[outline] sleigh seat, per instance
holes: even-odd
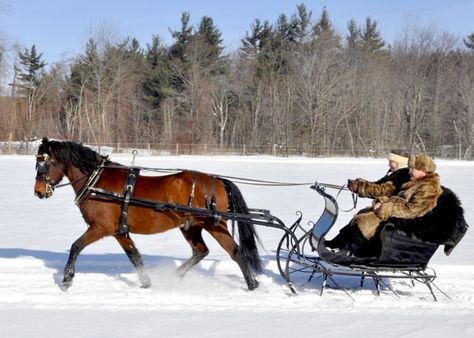
[[[432,210],[422,217],[412,220],[392,218],[383,223],[379,232],[380,240],[380,247],[377,255],[370,257],[358,257],[345,250],[335,250],[326,247],[324,237],[332,227],[337,217],[338,209],[336,200],[319,187],[315,189],[325,198],[325,210],[320,218],[315,224],[311,243],[321,259],[329,263],[353,267],[355,266],[371,268],[379,268],[384,267],[404,270],[425,269],[429,261],[440,245],[444,245],[444,253],[448,256],[463,237],[468,228],[464,216],[464,212],[458,197],[448,188],[442,187],[443,192],[438,199],[437,206]]]

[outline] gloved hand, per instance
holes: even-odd
[[[358,182],[357,180],[353,180],[349,179],[348,182],[347,186],[350,191],[356,193],[357,193],[358,189]]]

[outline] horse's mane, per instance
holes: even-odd
[[[44,138],[38,152],[39,154],[44,153],[48,153],[56,158],[57,161],[62,163],[67,166],[71,165],[78,168],[85,174],[90,174],[96,169],[99,159],[103,158],[103,156],[80,143],[68,141],[63,141],[49,140]]]

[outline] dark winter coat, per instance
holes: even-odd
[[[435,207],[438,199],[442,192],[440,184],[439,177],[436,173],[430,173],[418,180],[413,180],[403,184],[398,194],[393,196],[382,195],[375,198],[373,203],[382,202],[381,206],[377,213],[371,211],[359,214],[353,218],[366,239],[372,238],[376,232],[381,222],[392,217],[407,219],[413,219],[424,215]]]

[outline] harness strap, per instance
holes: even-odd
[[[119,223],[118,233],[124,235],[129,232],[129,228],[127,222],[128,213],[128,209],[131,197],[132,197],[136,182],[140,172],[140,168],[129,167],[128,174],[124,186],[124,201],[122,207],[122,211]]]
[[[207,188],[204,182],[203,175],[201,175],[201,183],[203,187],[205,203],[205,207],[213,212],[212,218],[214,219],[214,225],[218,225],[219,222],[221,218],[217,215],[216,210],[216,205],[215,186],[215,177],[211,175],[206,175],[210,178],[211,182],[211,199],[209,202],[209,197],[207,192]]]
[[[193,171],[192,174],[192,185],[190,195],[188,201],[188,206],[191,207],[192,207],[192,203],[194,198],[195,192],[195,179],[196,172]]]
[[[209,203],[209,199],[208,197],[206,185],[205,185],[203,177],[204,175],[201,174],[200,176],[201,184],[203,188],[205,204],[206,209],[208,209],[210,208]]]
[[[192,203],[194,198],[195,192],[195,191],[196,172],[192,170],[192,185],[190,195],[188,201],[188,207],[192,207]],[[190,225],[190,218],[189,220],[190,214],[186,212],[186,216],[185,221],[183,225],[183,229],[186,231],[189,229]]]
[[[105,156],[99,164],[95,171],[90,175],[88,180],[78,192],[74,201],[77,206],[79,207],[82,202],[86,199],[87,195],[90,191],[90,190],[97,182],[100,176],[100,173],[103,168],[108,161],[108,156]]]
[[[213,176],[211,176],[211,188],[212,192],[211,203],[211,210],[216,211],[216,196],[215,181],[215,177]]]

